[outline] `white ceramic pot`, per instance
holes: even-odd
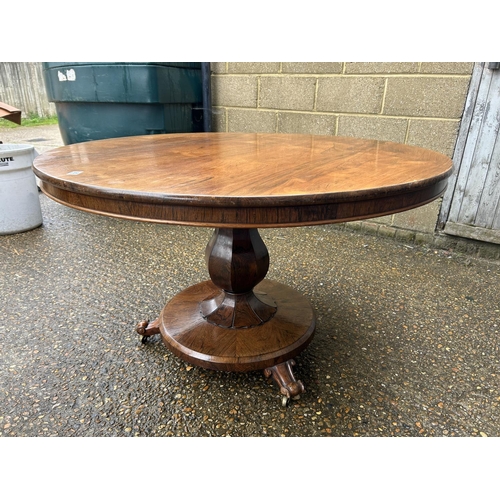
[[[12,234],[33,229],[41,225],[43,221],[42,216],[38,190],[35,177],[32,168],[34,158],[38,155],[33,146],[22,144],[0,144],[0,235]]]

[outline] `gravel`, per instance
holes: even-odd
[[[0,237],[0,436],[302,436],[500,436],[499,334],[500,328],[499,263],[427,247],[412,246],[369,235],[337,230],[336,226],[260,230],[272,258],[268,277],[293,286],[310,299],[318,315],[316,335],[309,347],[297,358],[296,376],[304,382],[307,391],[287,408],[281,407],[278,389],[259,372],[243,374],[210,371],[188,365],[169,352],[157,336],[143,346],[134,330],[137,321],[156,318],[167,300],[181,290],[208,277],[204,261],[204,248],[211,234],[211,229],[149,224],[102,217],[63,207],[40,194],[44,225],[34,230]]]

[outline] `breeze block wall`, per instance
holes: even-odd
[[[394,62],[390,63],[356,62],[211,62],[212,78],[213,131],[300,133],[346,136],[398,142],[428,148],[452,157],[474,63],[470,62]],[[410,211],[361,222],[348,223],[354,230],[359,227],[388,236],[415,239],[415,232],[425,243],[426,233],[431,238],[435,230],[440,206],[440,199],[430,204]]]

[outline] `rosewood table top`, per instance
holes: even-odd
[[[170,223],[215,227],[266,227],[295,226],[346,221],[378,216],[419,206],[439,196],[446,186],[446,178],[450,175],[451,159],[441,154],[421,148],[393,143],[342,137],[284,134],[194,133],[129,137],[80,143],[53,150],[36,159],[34,169],[46,194],[56,200],[76,208],[118,217]]]

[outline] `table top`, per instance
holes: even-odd
[[[269,227],[306,225],[339,222],[379,216],[420,206],[440,196],[446,187],[452,164],[449,158],[437,152],[397,143],[343,137],[290,134],[188,133],[127,137],[78,143],[52,150],[34,159],[34,170],[43,191],[55,200],[78,209],[123,218],[159,222],[217,227]]]

